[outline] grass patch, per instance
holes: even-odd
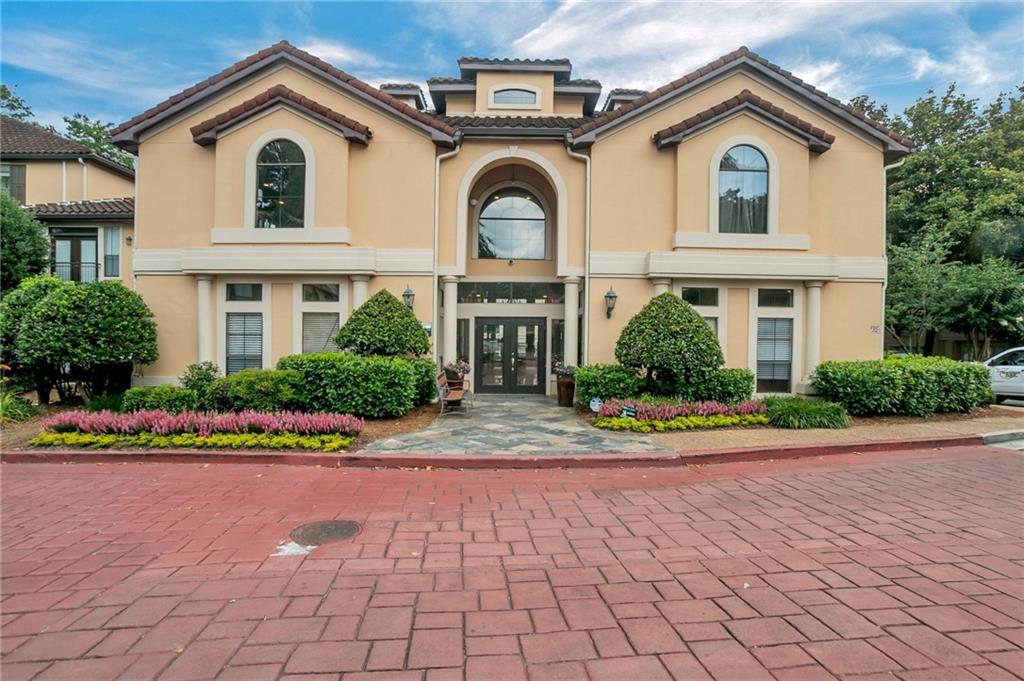
[[[28,442],[31,447],[64,447],[96,449],[121,448],[144,448],[165,449],[169,448],[242,450],[247,449],[298,450],[333,452],[348,448],[356,438],[349,435],[306,435],[274,433],[215,433],[205,436],[189,433],[158,435],[150,433],[128,434],[98,434],[75,432],[43,432]]]
[[[813,400],[798,396],[790,397],[770,397],[765,400],[768,421],[773,427],[788,429],[841,429],[849,427],[850,423],[847,411],[842,405],[827,401]]]

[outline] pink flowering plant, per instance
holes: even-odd
[[[715,401],[701,402],[685,402],[677,404],[653,404],[641,401],[625,400],[611,400],[602,404],[599,415],[603,417],[621,417],[625,406],[636,412],[635,419],[641,421],[670,421],[678,417],[699,416],[703,417],[718,416],[746,416],[766,413],[766,407],[763,401],[749,400],[733,405]]]
[[[43,423],[45,431],[57,433],[81,433],[97,435],[135,435],[147,433],[163,436],[191,434],[206,438],[216,434],[291,434],[307,436],[334,435],[356,436],[365,428],[363,419],[347,414],[290,412],[264,412],[248,411],[221,414],[190,412],[175,414],[156,410],[125,413],[73,411],[59,413]]]

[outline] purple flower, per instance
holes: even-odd
[[[189,433],[206,436],[216,433],[291,433],[303,435],[319,435],[336,434],[357,435],[365,426],[363,419],[347,414],[288,412],[263,412],[247,411],[223,414],[188,412],[173,414],[161,411],[141,411],[121,414],[109,412],[68,411],[57,414],[43,423],[44,429],[56,432],[80,432],[94,434],[135,434],[146,432],[162,435]]]

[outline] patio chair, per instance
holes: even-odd
[[[436,377],[441,407],[440,416],[453,413],[466,413],[472,406],[473,395],[468,379],[464,378],[457,380],[450,380],[447,376],[443,371]]]

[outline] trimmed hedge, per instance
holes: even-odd
[[[753,372],[748,369],[734,368],[719,368],[703,377],[703,383],[693,384],[679,383],[676,393],[681,401],[714,401],[733,404],[751,399],[754,393],[755,381]]]
[[[122,410],[126,412],[139,411],[164,411],[175,414],[196,409],[196,396],[193,391],[173,385],[162,385],[131,388],[124,393],[121,404]]]
[[[302,410],[306,402],[303,386],[304,381],[299,372],[262,369],[247,369],[231,375],[219,378],[210,386],[206,400],[213,410],[223,412],[248,410],[270,412],[292,410]]]
[[[414,374],[415,386],[415,398],[414,402],[415,406],[420,406],[428,404],[433,400],[437,393],[437,371],[436,366],[432,360],[428,359],[411,360],[412,369]]]
[[[574,375],[576,402],[583,405],[588,405],[593,398],[597,397],[603,400],[628,398],[637,396],[641,388],[642,382],[635,370],[616,364],[592,364],[578,367]]]
[[[594,420],[595,427],[608,430],[619,431],[629,431],[642,433],[722,428],[745,426],[758,426],[767,424],[768,420],[765,414],[755,413],[754,414],[732,415],[721,414],[709,416],[694,415],[690,416],[681,416],[668,420],[637,420],[632,418],[616,417],[600,417]]]
[[[798,396],[790,397],[770,397],[765,399],[768,421],[774,427],[789,429],[810,429],[815,428],[838,429],[849,427],[849,418],[846,410],[842,405],[827,401],[813,400]]]
[[[942,357],[925,357],[917,355],[887,357],[881,360],[848,362],[825,362],[819,365],[810,379],[814,390],[828,400],[842,404],[853,415],[903,415],[924,416],[945,412],[966,412],[992,402],[990,379],[987,369],[981,364],[962,362]]]
[[[417,398],[418,374],[409,360],[396,357],[363,356],[346,353],[317,353],[282,357],[278,363],[278,369],[298,372],[305,389],[304,411],[349,413],[357,416],[375,418],[389,418],[401,416],[413,408]]]
[[[418,356],[427,353],[430,348],[429,339],[424,329],[410,308],[385,289],[373,295],[351,314],[348,320],[341,328],[335,338],[336,345],[344,351],[367,356]]]

